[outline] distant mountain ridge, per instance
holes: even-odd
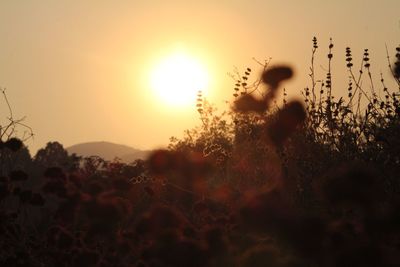
[[[149,150],[141,150],[125,145],[112,143],[110,142],[101,141],[99,142],[92,142],[82,143],[71,146],[66,149],[69,154],[73,154],[74,153],[79,156],[87,157],[92,156],[98,156],[106,160],[113,161],[116,157],[120,158],[122,162],[129,163],[134,161],[137,159],[146,159],[151,151]]]

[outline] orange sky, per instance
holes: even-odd
[[[196,108],[176,109],[169,108],[151,95],[148,75],[155,63],[179,45],[192,55],[201,59],[210,74],[209,100],[223,109],[225,100],[231,100],[233,83],[227,74],[236,66],[240,69],[256,66],[251,57],[262,60],[272,56],[272,63],[289,63],[296,69],[296,77],[285,86],[294,96],[308,84],[308,65],[310,60],[312,37],[317,36],[320,42],[319,59],[317,68],[321,73],[324,66],[329,37],[333,38],[335,44],[333,77],[339,93],[344,93],[344,81],[347,76],[344,60],[345,47],[351,45],[355,60],[360,60],[364,48],[370,48],[372,69],[378,80],[380,71],[387,75],[385,44],[389,47],[392,57],[394,49],[400,42],[400,19],[397,0],[368,1],[342,0],[331,1],[305,0],[270,1],[266,0],[250,1],[225,0],[215,1],[102,1],[59,0],[23,1],[5,0],[0,2],[0,87],[5,87],[16,118],[26,116],[25,123],[34,129],[35,139],[26,143],[33,152],[50,141],[58,141],[66,146],[89,141],[109,141],[146,149],[167,145],[170,136],[181,136],[184,130],[199,124]],[[7,115],[3,101],[0,107],[2,123]]]

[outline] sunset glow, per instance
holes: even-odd
[[[353,267],[400,266],[400,176],[400,33],[399,0],[286,1],[268,0],[240,1],[125,0],[121,1],[77,0],[0,0],[0,248],[0,266],[53,267],[120,267],[237,267],[278,266]]]
[[[179,53],[175,53],[160,60],[159,62],[150,73],[150,84],[156,96],[163,102],[169,105],[176,106],[184,106],[193,105],[196,99],[197,92],[200,90],[204,92],[207,91],[207,87],[209,83],[209,75],[203,65],[196,59],[184,53],[180,52]]]

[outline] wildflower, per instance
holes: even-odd
[[[45,201],[41,194],[37,193],[33,193],[29,202],[31,205],[36,206],[43,206],[45,203]]]
[[[29,177],[27,173],[26,172],[19,170],[15,170],[17,171],[12,171],[10,174],[10,180],[13,181],[24,181],[28,179]]]
[[[256,99],[256,98],[249,94],[245,94],[235,101],[235,110],[241,112],[255,112],[262,113],[266,111],[267,107],[267,105],[265,101]]]
[[[294,132],[298,125],[299,125],[304,121],[306,117],[306,113],[302,104],[298,101],[294,101],[287,104],[282,110],[278,112],[277,116],[277,120],[268,126],[269,137],[275,145],[280,145]]]
[[[12,138],[10,139],[5,142],[5,146],[11,150],[11,151],[15,152],[22,148],[23,144],[21,140],[17,138]]]
[[[265,71],[262,75],[262,81],[267,84],[271,86],[273,88],[277,88],[281,82],[287,79],[290,79],[293,75],[293,69],[287,66],[276,66]]]

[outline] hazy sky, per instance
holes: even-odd
[[[210,75],[209,100],[222,108],[224,101],[231,99],[233,84],[227,73],[232,71],[234,66],[243,69],[248,66],[257,67],[251,57],[261,60],[272,57],[272,63],[289,63],[296,69],[296,77],[285,85],[292,95],[298,94],[300,90],[308,85],[308,72],[313,36],[318,37],[320,48],[317,70],[322,70],[326,63],[326,55],[330,36],[334,42],[334,83],[338,92],[345,92],[344,81],[347,76],[344,59],[346,45],[352,47],[355,61],[360,59],[364,48],[369,48],[371,55],[371,67],[377,78],[381,70],[387,76],[385,44],[388,45],[390,56],[394,56],[394,48],[400,44],[400,0],[339,0],[333,1],[311,0],[289,0],[281,1],[267,0],[241,1],[235,0],[205,1],[160,1],[47,0],[35,1],[0,0],[0,87],[5,87],[16,118],[26,116],[25,123],[33,128],[36,137],[27,144],[33,152],[50,141],[59,141],[66,147],[78,143],[90,141],[108,141],[130,145],[139,148],[150,148],[167,145],[170,136],[181,136],[184,130],[199,124],[195,107],[182,109],[167,107],[150,92],[148,74],[157,62],[178,46],[203,62]],[[7,115],[4,102],[0,102],[1,123]]]

